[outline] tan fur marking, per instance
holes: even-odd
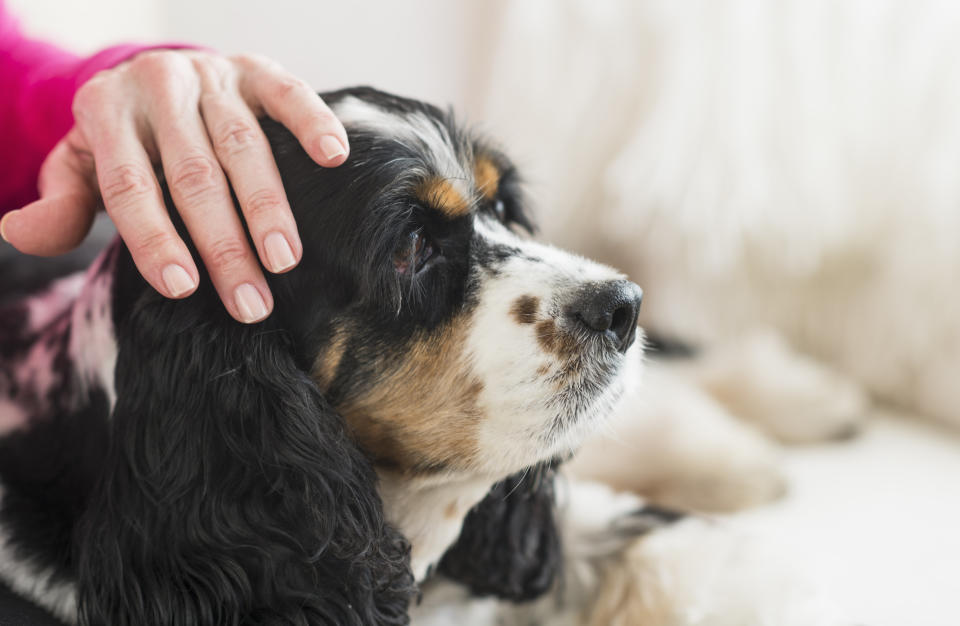
[[[553,319],[546,319],[536,324],[535,329],[538,342],[543,349],[562,358],[569,358],[577,354],[579,348],[573,337],[560,331]]]
[[[500,177],[500,173],[498,169],[490,159],[485,157],[480,157],[477,161],[474,170],[475,183],[478,190],[484,199],[491,200],[496,197],[499,187]]]
[[[361,445],[379,465],[409,475],[456,469],[469,469],[478,454],[478,428],[484,417],[477,402],[484,385],[472,373],[463,351],[469,318],[465,315],[440,330],[409,342],[401,361],[384,360],[375,383],[346,397],[337,407]]]
[[[520,324],[533,324],[536,320],[536,315],[539,305],[539,299],[528,295],[524,295],[517,299],[511,307],[510,312],[514,319]]]
[[[471,205],[448,179],[437,177],[433,177],[421,183],[416,190],[416,195],[419,200],[430,207],[439,210],[451,219],[464,216],[469,213]]]
[[[325,349],[321,350],[314,364],[312,372],[313,377],[321,391],[327,391],[334,381],[345,351],[349,335],[346,327],[339,327],[334,330],[332,337]]]

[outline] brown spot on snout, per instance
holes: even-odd
[[[539,298],[533,296],[525,295],[518,298],[512,305],[510,311],[512,317],[520,324],[533,324],[536,320],[536,315],[539,305]]]
[[[355,438],[378,466],[409,475],[470,468],[478,455],[478,432],[484,416],[477,402],[484,385],[472,372],[464,352],[468,316],[463,316],[441,328],[414,338],[392,355],[372,353],[372,360],[364,365],[366,380],[346,388],[336,407],[344,417]]]
[[[470,210],[470,203],[456,188],[450,180],[439,177],[433,177],[424,181],[417,186],[415,195],[422,202],[429,207],[437,209],[451,219],[461,217],[468,214]]]
[[[500,177],[500,173],[498,169],[490,159],[486,157],[481,157],[477,159],[474,169],[475,184],[482,197],[488,200],[495,198],[498,192]]]
[[[574,356],[578,351],[578,346],[574,337],[560,330],[553,319],[546,319],[536,324],[535,329],[537,340],[540,345],[545,351],[556,355],[565,359]]]

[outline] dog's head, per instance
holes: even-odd
[[[307,251],[300,269],[276,280],[291,306],[277,307],[284,322],[302,337],[310,337],[301,354],[318,383],[377,466],[409,475],[450,474],[498,478],[571,451],[621,392],[623,366],[635,337],[640,290],[615,271],[526,238],[531,229],[516,169],[500,151],[458,125],[435,107],[362,88],[324,96],[350,133],[352,156],[342,167],[326,171],[308,161],[288,133],[273,129],[270,134]]]
[[[446,571],[482,591],[523,599],[548,587],[557,562],[548,471],[524,487],[522,479],[501,480],[568,455],[596,425],[623,388],[627,363],[634,356],[640,289],[609,268],[532,241],[517,171],[502,153],[430,105],[363,88],[323,94],[351,136],[351,156],[340,168],[322,169],[307,156],[290,133],[274,122],[264,122],[303,241],[303,261],[290,273],[270,277],[276,311],[263,323],[247,327],[229,320],[207,279],[185,302],[166,301],[148,288],[120,250],[114,301],[119,347],[113,445],[107,458],[110,468],[83,525],[84,541],[99,548],[79,558],[90,621],[118,613],[163,622],[171,610],[216,620],[225,612],[270,616],[322,615],[339,623],[401,621],[411,588],[404,544],[391,525],[411,541],[418,577],[465,531],[444,562]],[[494,506],[476,506],[464,526],[468,511],[489,492]],[[380,495],[388,506],[385,524]]]

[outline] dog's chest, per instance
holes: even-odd
[[[457,540],[467,514],[490,490],[493,482],[488,479],[460,479],[435,483],[427,479],[411,479],[380,472],[380,493],[383,500],[387,518],[411,543],[411,567],[417,582],[425,579],[431,567],[438,562],[448,548]]]

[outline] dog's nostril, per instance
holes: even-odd
[[[574,300],[568,310],[570,315],[581,325],[594,332],[607,334],[620,352],[626,351],[635,340],[637,319],[643,293],[638,286],[628,281],[611,281],[592,285],[582,290]]]
[[[611,318],[610,329],[618,338],[621,342],[627,335],[631,327],[635,326],[636,318],[636,310],[630,305],[622,305],[615,310]]]

